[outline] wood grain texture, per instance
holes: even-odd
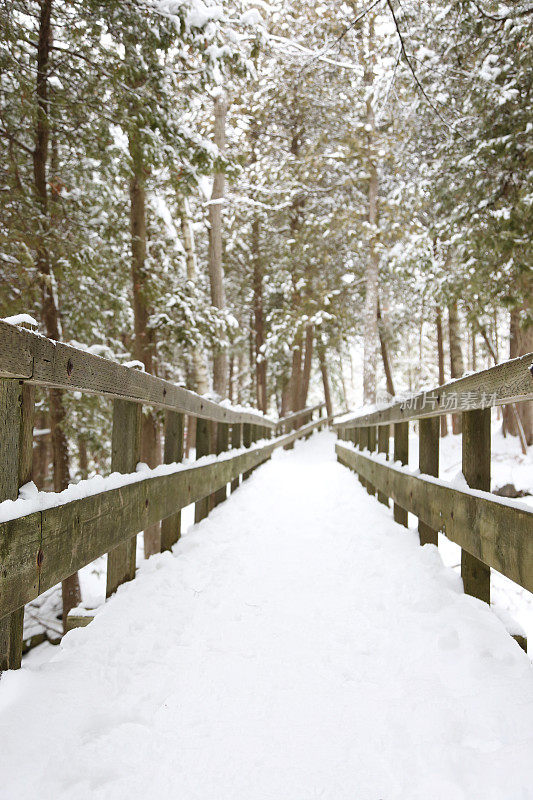
[[[465,480],[471,488],[490,492],[491,449],[491,414],[490,409],[466,412],[462,416],[462,470]],[[490,568],[467,550],[461,550],[461,575],[465,592],[490,604]]]
[[[533,399],[533,374],[531,370],[533,362],[533,352],[517,358],[497,365],[489,369],[463,377],[426,392],[422,392],[405,401],[394,403],[378,411],[353,417],[353,419],[333,424],[334,428],[342,427],[347,428],[366,426],[372,424],[381,425],[440,415],[457,411],[473,410]]]
[[[419,425],[419,468],[421,473],[437,477],[439,473],[440,420],[437,416],[420,420]],[[419,520],[418,528],[420,544],[433,544],[438,546],[438,532],[428,527],[423,521]]]
[[[384,426],[378,426],[378,452],[386,455],[388,461],[389,455],[390,426],[386,425]],[[382,492],[378,491],[377,497],[379,501],[385,505],[389,506],[389,498]],[[354,433],[357,433],[358,429],[354,429]]]
[[[405,466],[408,462],[409,436],[409,422],[402,422],[400,423],[395,423],[393,427],[394,439],[394,446],[393,461],[398,461]],[[395,502],[393,508],[393,515],[396,522],[408,527],[408,514],[407,507],[403,507],[399,504]]]
[[[198,418],[196,422],[196,460],[210,453],[210,434],[209,423],[206,419]],[[199,522],[207,517],[209,512],[209,493],[207,492],[197,500],[195,507],[195,523]]]
[[[222,422],[259,422],[269,428],[276,428],[276,421],[254,412],[238,412],[209,400],[173,383],[62,343],[50,340],[19,327],[0,321],[0,377],[25,379],[28,384],[39,385],[69,390],[76,390],[149,405]]]
[[[325,403],[323,402],[313,406],[302,409],[280,418],[277,422],[278,432],[284,430],[286,423],[293,423],[303,417],[312,416],[313,412],[318,410],[320,413],[325,406]]]
[[[111,465],[111,470],[123,473],[132,473],[140,459],[141,448],[142,408],[139,404],[120,399],[114,401],[113,414]],[[121,584],[135,577],[136,559],[136,535],[139,531],[135,530],[133,536],[126,540],[122,536],[119,544],[109,552],[107,564],[106,597],[111,596]]]
[[[243,428],[242,424],[234,424],[231,429],[231,445],[232,449],[240,449],[242,445]],[[240,475],[237,475],[231,482],[231,492],[233,493],[239,487],[240,481]],[[269,431],[271,433],[270,428]]]
[[[20,518],[0,524],[0,555],[2,559],[2,580],[0,584],[0,620],[74,572],[129,539],[140,530],[211,494],[232,480],[235,476],[253,468],[269,459],[273,451],[291,437],[293,441],[320,426],[317,421],[286,436],[276,438],[263,445],[252,447],[246,452],[209,464],[192,466],[169,475],[154,477]]]
[[[31,480],[33,447],[34,388],[12,379],[0,381],[0,501],[17,498],[19,487]],[[22,660],[24,605],[22,604],[7,617],[0,621],[0,671],[7,669],[19,669]],[[4,558],[3,543],[0,539],[0,581],[6,578],[5,572],[9,567],[8,558]]]
[[[217,423],[216,453],[221,454],[229,449],[229,425],[222,423]],[[215,506],[223,502],[227,499],[227,486],[225,485],[214,493],[214,502]]]
[[[184,414],[172,411],[167,411],[165,417],[164,449],[163,462],[166,464],[177,463],[181,463],[183,459],[184,431]],[[161,551],[170,550],[174,544],[178,541],[181,535],[181,510],[179,510],[163,520],[161,524]]]
[[[243,423],[242,443],[243,447],[249,448],[252,443],[253,432],[252,425],[247,423]],[[243,481],[249,478],[251,474],[252,470],[251,469],[244,472],[243,471],[242,478]]]
[[[524,508],[510,506],[496,499],[475,496],[456,488],[442,485],[417,475],[413,475],[400,467],[384,463],[371,456],[364,455],[337,442],[336,450],[339,461],[367,477],[375,486],[423,521],[434,530],[441,531],[450,539],[488,566],[497,570],[529,591],[533,591],[533,512]]]

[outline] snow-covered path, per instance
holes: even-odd
[[[174,552],[149,559],[134,582],[122,587],[88,628],[70,632],[52,662],[5,675],[0,682],[0,799],[81,800],[175,800],[492,800],[533,799],[533,670],[530,662],[485,605],[463,594],[459,577],[443,566],[435,547],[419,548],[415,534],[393,524],[389,513],[362,490],[352,473],[335,462],[333,436],[325,432],[274,456],[226,503],[183,537]]]

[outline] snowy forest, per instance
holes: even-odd
[[[0,754],[0,800],[173,800],[525,800],[533,798],[533,307],[533,0],[0,0]]]
[[[167,378],[200,393],[284,415],[324,398],[335,411],[416,390],[533,350],[531,246],[533,12],[528,3],[460,0],[345,2],[235,0],[4,0],[0,5],[0,283],[0,317],[28,314],[40,333]],[[37,486],[64,488],[72,477],[85,477],[108,466],[110,404],[92,396],[64,396],[52,390],[38,395],[38,446],[33,473]],[[521,404],[516,415],[504,408],[503,430],[533,442],[532,404]],[[154,412],[144,418],[143,459],[157,463],[161,421]]]

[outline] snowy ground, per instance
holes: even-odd
[[[522,454],[517,437],[503,437],[501,433],[501,422],[493,418],[491,453],[491,491],[497,489],[508,483],[513,484],[516,489],[531,492],[530,495],[520,498],[520,502],[533,506],[533,447],[529,447],[526,455]],[[491,576],[491,600],[494,610],[504,618],[509,626],[514,620],[514,632],[523,632],[529,639],[528,651],[529,655],[533,660],[533,594],[493,570]],[[461,471],[461,436],[450,435],[440,440],[440,456],[439,473],[441,478],[453,482]],[[460,574],[460,548],[444,536],[439,534],[439,550],[445,564],[453,568]],[[418,435],[411,431],[409,446],[409,466],[414,469],[418,468]],[[409,527],[417,528],[417,518],[409,514]]]
[[[533,797],[533,674],[532,665],[487,606],[463,594],[458,575],[444,566],[435,547],[419,547],[416,534],[392,523],[390,512],[368,497],[350,471],[335,463],[332,434],[323,433],[287,452],[279,452],[205,522],[188,530],[172,554],[159,555],[142,564],[137,580],[120,588],[88,627],[70,632],[48,661],[33,653],[19,672],[6,673],[0,682],[1,800],[65,799],[296,800],[525,800]]]

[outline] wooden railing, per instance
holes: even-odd
[[[4,510],[0,530],[0,670],[21,666],[24,605],[100,556],[108,552],[106,597],[135,575],[136,533],[161,520],[161,550],[169,550],[180,538],[180,510],[195,502],[195,521],[203,520],[214,506],[226,499],[228,483],[233,492],[277,447],[287,445],[327,423],[323,417],[288,434],[272,438],[278,422],[253,411],[238,411],[200,396],[170,382],[0,321],[0,501],[17,499],[19,487],[31,480],[35,386],[103,395],[113,400],[111,471],[131,476],[99,490],[87,480],[83,497],[72,499],[71,493],[47,494],[42,509],[25,513],[24,503],[13,506],[12,520]],[[165,410],[164,459],[167,469],[134,475],[140,455],[142,404]],[[185,415],[196,424],[196,459],[215,453],[218,457],[191,465],[182,465]],[[313,409],[306,409],[301,414],[312,414]]]
[[[394,504],[394,519],[407,527],[408,511],[418,516],[420,544],[438,544],[438,531],[461,547],[461,571],[465,592],[490,603],[490,568],[494,569],[533,592],[533,512],[517,503],[490,495],[491,444],[491,407],[533,399],[533,353],[465,377],[371,412],[352,416],[346,415],[332,424],[340,439],[335,446],[338,460],[355,471],[368,492],[388,506],[391,497]],[[448,413],[462,414],[462,471],[469,488],[461,489],[438,480],[439,459],[440,415]],[[409,441],[409,423],[419,419],[419,474],[414,474],[407,469]],[[391,424],[393,431],[392,464],[389,448]],[[525,646],[524,637],[515,637]]]
[[[307,407],[280,418],[277,422],[276,431],[279,434],[284,432],[286,433],[301,426],[310,422],[313,418],[315,412],[317,412],[319,417],[323,415],[326,404],[323,402],[310,407]]]

